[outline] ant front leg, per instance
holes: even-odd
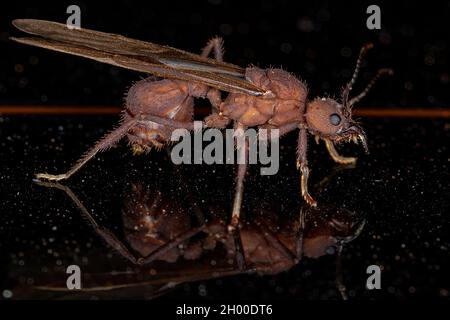
[[[301,124],[299,133],[297,151],[297,167],[301,172],[301,194],[305,201],[310,205],[314,207],[317,206],[317,203],[308,192],[308,185],[309,171],[307,159],[307,130],[305,126]]]
[[[331,157],[336,163],[343,164],[352,164],[356,163],[357,159],[356,157],[346,157],[339,155],[339,154],[335,147],[333,142],[329,139],[325,138],[322,138],[324,141],[326,145],[327,150]]]

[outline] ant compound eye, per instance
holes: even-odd
[[[329,119],[331,124],[336,126],[340,124],[341,122],[341,118],[338,114],[334,113],[332,114],[331,114]]]

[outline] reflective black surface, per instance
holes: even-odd
[[[232,202],[234,169],[231,165],[173,165],[164,151],[144,156],[133,156],[125,143],[99,156],[58,189],[33,183],[33,174],[40,171],[63,172],[98,138],[117,123],[117,117],[32,116],[10,117],[3,116],[0,125],[1,143],[0,288],[3,298],[135,298],[176,298],[213,299],[231,297],[241,298],[350,299],[398,299],[424,297],[448,299],[450,294],[450,251],[449,201],[450,125],[449,120],[427,120],[367,118],[363,120],[369,139],[370,155],[365,155],[358,147],[348,146],[340,149],[347,155],[359,154],[359,160],[354,168],[336,166],[329,158],[323,145],[316,145],[311,138],[311,190],[319,202],[318,210],[307,209],[299,195],[299,179],[295,164],[296,134],[290,134],[282,140],[280,172],[274,176],[260,176],[258,168],[252,167],[247,178],[244,202],[245,222],[237,238],[225,230]],[[144,266],[136,265],[112,247],[121,243],[137,258],[147,255],[179,235],[193,230],[197,231]],[[65,290],[66,267],[73,264],[81,266],[83,291]],[[382,266],[381,290],[366,290],[367,267],[374,264]],[[238,254],[238,238],[241,238],[243,256]],[[93,227],[93,221],[98,224],[101,234]]]

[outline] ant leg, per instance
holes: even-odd
[[[195,227],[177,236],[155,250],[148,255],[142,258],[139,258],[137,262],[139,264],[146,264],[150,263],[154,261],[172,249],[178,246],[183,242],[194,236],[205,229],[205,225],[200,225],[202,226]]]
[[[68,186],[65,186],[58,183],[46,182],[37,182],[37,184],[46,187],[56,188],[65,192],[72,200],[85,216],[98,235],[105,240],[108,245],[114,249],[124,257],[134,264],[139,264],[139,261],[119,239],[107,229],[100,226],[98,224],[94,218],[79,199],[72,191]]]
[[[302,126],[300,129],[299,133],[297,151],[297,167],[301,172],[301,194],[305,201],[310,205],[314,207],[317,206],[317,203],[308,192],[308,185],[309,171],[307,159],[307,132],[306,128]]]
[[[93,217],[82,203],[69,187],[57,183],[45,182],[36,182],[41,186],[57,188],[65,192],[82,212],[93,227],[96,233],[106,241],[109,245],[123,256],[134,264],[141,265],[149,263],[155,260],[168,251],[177,246],[184,241],[190,238],[205,228],[205,225],[193,228],[177,236],[151,253],[147,257],[136,258],[120,240],[106,228],[100,227]]]
[[[238,165],[234,199],[232,212],[231,223],[228,230],[232,230],[238,226],[239,222],[242,204],[243,195],[244,187],[244,181],[247,170],[248,164],[248,140],[245,134],[245,126],[239,123],[238,123],[236,127],[235,137],[238,153]]]
[[[262,232],[265,239],[269,242],[271,246],[281,253],[288,259],[293,263],[297,263],[299,261],[299,257],[290,250],[272,231],[263,220],[259,219],[257,219],[257,225]]]
[[[346,291],[346,287],[344,283],[343,274],[342,258],[342,254],[343,244],[339,242],[337,250],[336,265],[336,286],[341,295],[342,299],[344,300],[348,300],[348,296]]]
[[[245,257],[245,253],[242,242],[240,230],[241,229],[235,228],[231,230],[233,236],[235,251],[236,261],[238,268],[238,270],[243,271],[248,270],[246,261]]]
[[[184,128],[188,130],[193,130],[195,125],[191,122],[182,122],[156,116],[148,115],[141,115],[136,118],[130,120],[124,123],[106,135],[99,141],[80,159],[76,163],[69,171],[63,174],[55,175],[44,173],[38,173],[35,177],[39,180],[60,181],[60,180],[67,179],[80,169],[99,152],[106,150],[125,136],[129,130],[141,121],[146,120],[155,122],[164,125],[166,125],[177,128]]]
[[[136,117],[138,118],[137,123],[141,121],[150,121],[163,125],[165,125],[176,128],[181,128],[186,129],[191,131],[194,130],[194,124],[191,120],[191,122],[187,122],[179,121],[162,117],[151,115],[140,115]]]
[[[331,157],[336,163],[343,164],[352,164],[356,163],[357,159],[356,157],[346,157],[339,155],[339,154],[335,147],[333,142],[331,140],[324,138],[322,138],[324,141],[327,149]]]
[[[298,262],[302,257],[304,249],[304,240],[305,220],[306,212],[302,207],[300,210],[299,225],[297,237],[296,250],[296,256]]]
[[[83,157],[76,162],[76,163],[70,170],[63,174],[54,175],[45,173],[36,174],[36,178],[39,180],[60,181],[60,180],[67,179],[80,169],[85,164],[99,152],[106,150],[116,143],[125,136],[128,132],[137,122],[134,118],[131,120],[123,123],[120,126],[104,136],[103,138],[96,143],[94,147],[89,150]]]
[[[207,127],[218,128],[222,129],[227,127],[231,121],[228,117],[224,116],[221,111],[220,106],[222,102],[220,91],[216,89],[209,89],[208,94],[207,92],[207,97],[210,102],[212,106],[212,113],[205,118],[205,124]]]
[[[213,49],[214,51],[214,58],[217,60],[222,62],[223,60],[224,51],[223,46],[224,42],[222,38],[220,37],[215,37],[211,39],[210,39],[207,44],[203,49],[201,55],[203,57],[208,57]]]
[[[222,101],[221,95],[218,89],[213,88],[208,90],[206,97],[210,102],[212,106],[212,114],[205,118],[205,122],[207,127],[220,128],[224,128],[228,126],[230,122],[230,119],[222,115],[220,108]],[[216,37],[209,40],[202,52],[202,57],[208,57],[213,50],[214,52],[214,58],[218,61],[223,61],[224,50],[223,47],[223,39],[219,37]]]

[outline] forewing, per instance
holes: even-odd
[[[133,70],[149,73],[162,77],[198,82],[229,92],[240,92],[253,95],[260,95],[266,92],[245,79],[244,75],[245,69],[235,65],[211,59],[170,47],[132,39],[117,35],[85,29],[69,29],[66,25],[54,22],[29,19],[19,19],[13,21],[14,26],[23,31],[40,37],[26,38],[12,38],[12,40],[22,43],[85,57],[98,61]]]

